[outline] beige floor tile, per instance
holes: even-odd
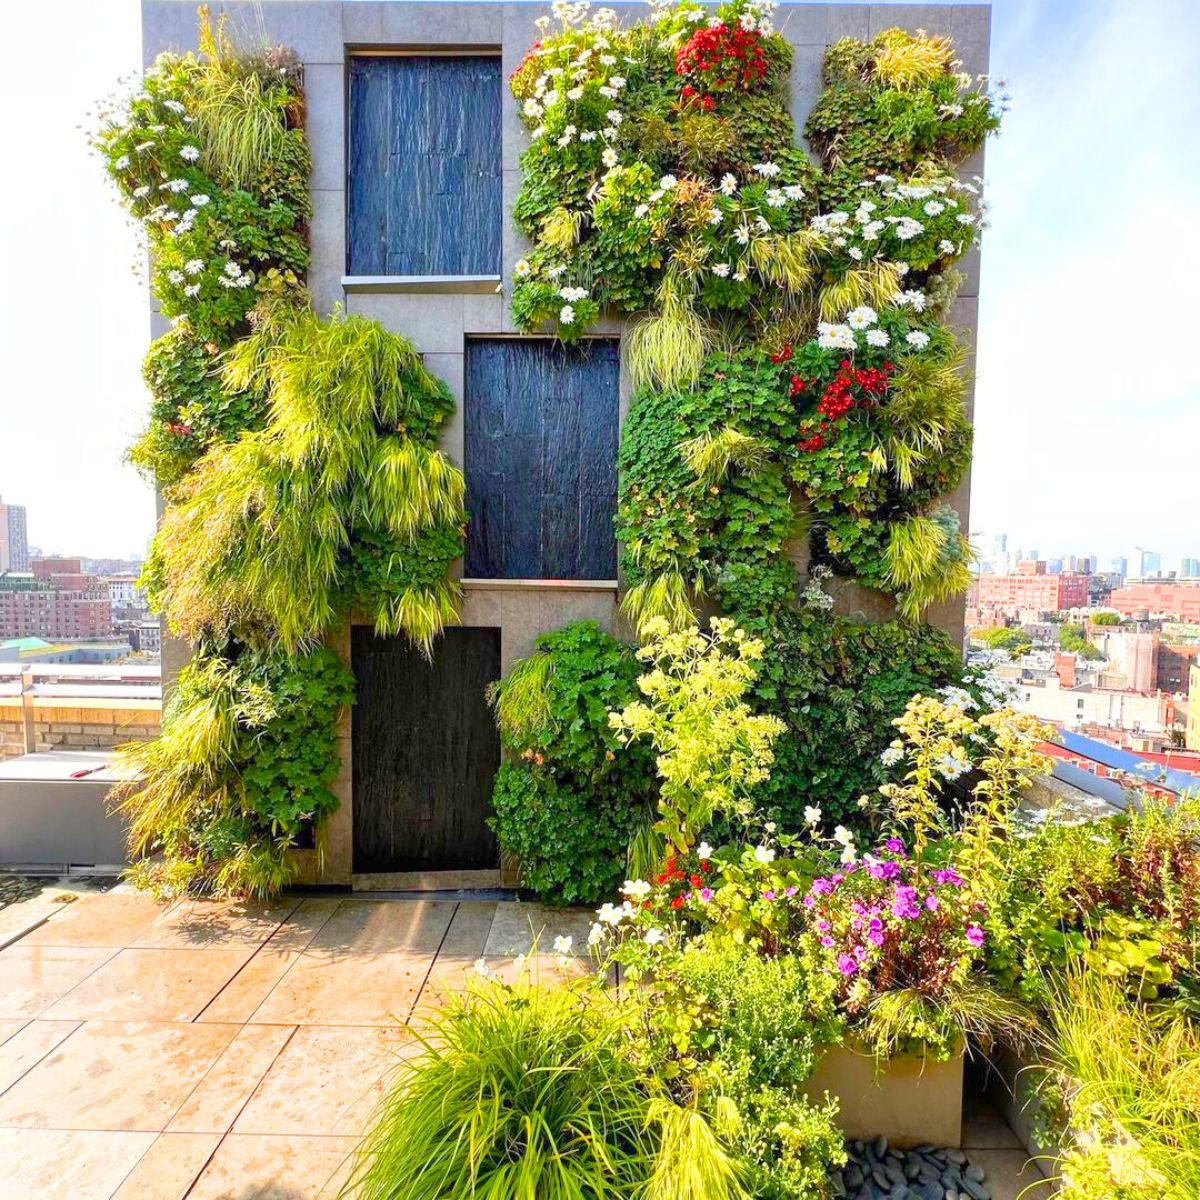
[[[79,1027],[79,1022],[47,1021],[31,1021],[20,1032],[0,1046],[0,1094],[8,1089]]]
[[[0,1018],[34,1017],[42,1013],[112,957],[114,949],[79,946],[60,947],[28,945],[23,941],[0,951]]]
[[[182,1200],[220,1142],[220,1134],[196,1133],[163,1133],[158,1136],[115,1193],[112,1200]]]
[[[13,1018],[9,1019],[0,1020],[0,1047],[5,1043],[29,1022],[23,1018]]]
[[[349,953],[336,955],[311,949],[302,953],[252,1016],[253,1023],[344,1025],[389,1025],[406,1020],[426,980],[433,958],[433,951],[423,954],[399,952],[371,955]]]
[[[225,1137],[188,1195],[188,1200],[329,1200],[336,1195],[351,1166],[356,1139],[347,1137],[285,1136],[254,1136],[230,1134]]]
[[[128,944],[139,948],[194,949],[228,949],[246,946],[257,947],[271,937],[298,906],[298,901],[269,905],[227,901],[188,900],[178,904]]]
[[[125,947],[169,911],[168,906],[142,894],[99,894],[84,897],[68,905],[61,905],[46,923],[23,938],[21,944],[52,946],[92,946]]]
[[[3,1165],[2,1184],[4,1200],[109,1200],[128,1174],[154,1141],[154,1133],[12,1129],[0,1129],[0,1161]]]
[[[195,1019],[201,1022],[246,1022],[263,1002],[291,966],[299,959],[301,951],[275,949],[273,940],[258,950],[209,1003]]]
[[[552,951],[555,937],[560,935],[573,937],[573,950],[586,952],[586,940],[594,915],[589,909],[552,909],[538,903],[504,901],[499,903],[486,948],[487,956],[506,957],[529,953],[536,939],[540,952],[548,953]]]
[[[453,902],[345,900],[310,942],[307,951],[333,957],[351,953],[361,958],[401,951],[432,955],[439,949],[457,906]]]
[[[383,1092],[386,1078],[395,1063],[397,1053],[416,1044],[403,1028],[344,1028],[325,1026],[300,1027],[267,1073],[234,1125],[234,1134],[362,1134]]]
[[[275,1025],[259,1025],[242,1028],[171,1121],[168,1130],[173,1132],[222,1133],[228,1131],[250,1097],[292,1035],[294,1027]]]
[[[987,1174],[983,1185],[989,1189],[993,1200],[1017,1200],[1024,1195],[1023,1200],[1047,1200],[1053,1193],[1048,1181],[1044,1178],[1036,1163],[1032,1161],[1024,1150],[996,1149],[971,1149],[968,1153],[970,1163],[981,1165]]]
[[[192,1021],[217,995],[254,953],[252,946],[228,950],[129,949],[121,951],[42,1014],[50,1019]]]
[[[302,950],[307,948],[315,937],[344,902],[339,898],[310,897],[303,899],[294,911],[272,936],[269,945],[278,950]]]
[[[96,1022],[84,1024],[0,1097],[0,1125],[36,1128],[162,1131],[238,1032],[237,1026],[136,1022]]]

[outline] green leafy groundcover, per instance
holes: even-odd
[[[644,822],[653,787],[653,764],[648,751],[616,753],[621,746],[610,724],[609,713],[634,699],[639,666],[631,648],[603,632],[594,622],[580,622],[538,638],[534,654],[517,664],[493,691],[504,746],[511,760],[501,767],[493,790],[493,827],[503,850],[518,857],[522,883],[550,903],[593,903],[613,894],[624,877],[626,852],[633,833]]]

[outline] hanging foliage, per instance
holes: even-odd
[[[170,495],[148,564],[154,602],[164,608],[175,631],[194,640],[276,642],[293,651],[313,643],[346,617],[353,601],[383,635],[404,633],[425,649],[455,613],[459,585],[447,578],[448,564],[462,553],[463,475],[436,448],[437,432],[454,407],[447,387],[428,373],[410,343],[367,319],[339,314],[322,321],[309,309],[273,303],[258,311],[255,331],[228,352],[221,380],[230,391],[260,397],[270,414],[266,427],[209,451]]]

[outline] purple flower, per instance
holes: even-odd
[[[939,900],[932,892],[925,897],[925,908],[932,912],[937,910],[939,905]]]
[[[834,940],[830,935],[825,935],[820,938],[821,944],[826,948],[834,946]]]
[[[982,946],[985,940],[985,935],[983,930],[978,924],[971,924],[966,929],[966,940],[973,946],[977,948]]]
[[[891,910],[894,916],[903,919],[917,919],[920,915],[920,908],[916,899],[916,889],[910,885],[898,885],[895,890],[891,906]]]
[[[892,880],[898,877],[901,869],[897,863],[889,860],[877,861],[870,863],[868,871],[872,878],[879,880]]]
[[[813,895],[829,894],[833,889],[833,885],[829,879],[822,877],[814,880],[811,886],[811,891]]]
[[[772,889],[767,889],[762,894],[764,899],[768,901],[773,901],[776,897],[776,892]]]
[[[898,837],[891,837],[884,844],[885,847],[891,854],[904,855],[905,851],[904,843]]]
[[[858,964],[855,959],[848,954],[843,953],[838,956],[837,961],[837,965],[839,972],[845,976],[853,975],[858,969]]]
[[[933,871],[933,877],[936,883],[940,885],[944,885],[948,884],[955,887],[959,887],[963,885],[963,879],[952,869],[942,869]]]
[[[815,896],[810,893],[803,898],[804,905],[809,908],[815,907],[817,902]]]
[[[816,922],[816,927],[821,933],[828,932],[830,926],[829,921],[821,919]]]
[[[706,903],[710,901],[713,897],[713,890],[708,887],[703,887],[697,893],[700,900]]]
[[[788,886],[784,892],[785,897],[789,898],[794,897],[798,889],[794,886]]]

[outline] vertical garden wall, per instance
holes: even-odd
[[[677,624],[719,608],[766,640],[770,648],[753,703],[788,727],[762,801],[789,823],[815,794],[845,812],[879,777],[888,724],[914,692],[959,680],[958,651],[929,621],[950,625],[967,553],[950,496],[969,467],[969,353],[979,212],[973,171],[998,109],[975,74],[986,66],[987,9],[968,6],[940,9],[927,36],[888,30],[917,20],[905,7],[784,5],[772,26],[766,7],[622,9],[618,18],[524,5],[264,4],[265,40],[249,8],[230,7],[224,38],[198,45],[186,5],[145,2],[146,56],[196,45],[200,56],[163,59],[144,92],[177,75],[179,113],[140,98],[101,138],[109,168],[148,235],[164,332],[147,360],[156,406],[134,457],[169,490],[151,578],[174,629],[223,663],[272,654],[291,664],[324,642],[349,660],[348,620],[365,621],[437,654],[437,630],[448,621],[499,631],[503,672],[556,629],[582,662],[560,663],[588,717],[558,761],[529,744],[556,729],[501,730],[511,759],[495,794],[501,846],[543,841],[545,829],[504,827],[514,795],[551,788],[567,811],[622,812],[604,844],[652,801],[653,781],[601,786],[607,748],[589,688],[617,707],[623,696],[586,655],[628,657],[607,635],[632,639],[657,615]],[[498,59],[499,157],[450,141],[408,148],[427,163],[408,180],[392,122],[369,99],[407,105],[402,75],[464,71],[486,93]],[[326,878],[350,881],[352,744],[344,712],[310,789],[293,798],[286,822],[239,823],[201,856],[214,862],[248,837],[279,861],[336,807]],[[513,408],[470,363],[495,355],[518,334],[543,358],[597,357],[592,338],[620,340],[620,372],[588,382],[574,416]],[[497,275],[403,246],[431,179],[462,203],[480,186],[502,205],[494,244],[485,204],[471,238],[501,248]],[[202,256],[224,325],[207,332],[213,304],[190,276],[158,194],[128,152],[174,120],[199,151],[166,209],[211,239]],[[224,769],[172,782],[162,804],[236,810],[261,721],[235,679],[226,733],[246,740]],[[488,530],[536,534],[513,569],[489,549]],[[502,475],[512,447],[540,462],[524,495]],[[465,522],[464,497],[512,511]],[[355,237],[367,230],[386,253],[355,259]],[[622,855],[614,848],[591,890],[609,885]],[[183,753],[163,742],[157,772]],[[332,712],[348,695],[344,679],[328,695]],[[566,629],[579,618],[598,622],[596,634]],[[614,467],[609,412],[621,423]]]

